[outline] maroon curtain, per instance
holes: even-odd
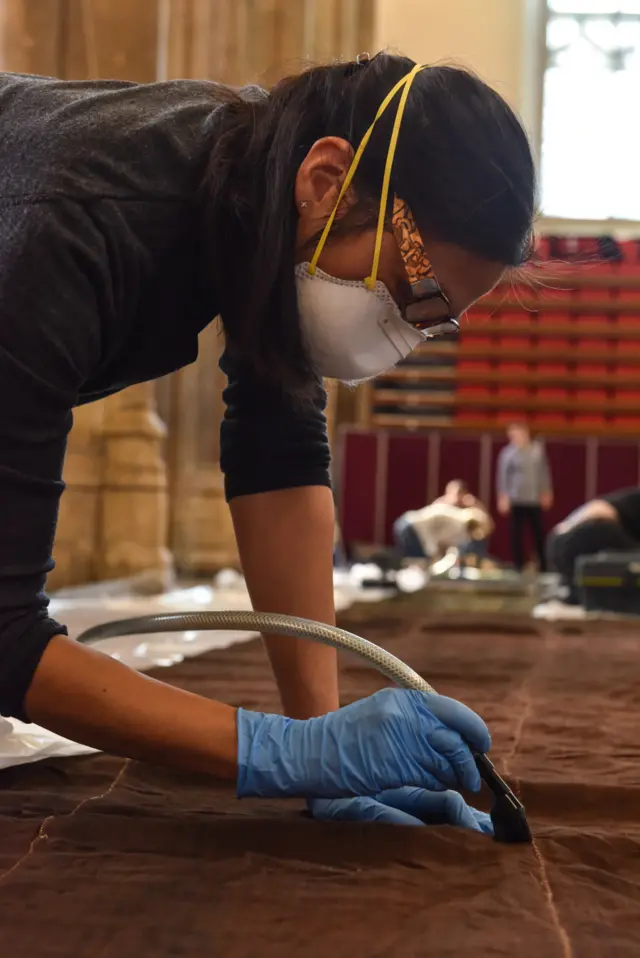
[[[388,451],[384,530],[386,543],[392,543],[392,526],[395,519],[407,510],[421,508],[429,502],[428,489],[429,441],[428,435],[391,435],[388,441]]]

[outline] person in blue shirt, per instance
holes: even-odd
[[[512,558],[517,571],[522,571],[525,564],[524,534],[527,527],[532,531],[539,572],[544,573],[548,570],[545,545],[544,514],[553,504],[552,480],[546,452],[541,442],[532,439],[528,424],[516,421],[507,428],[509,444],[502,449],[498,457],[497,479],[498,512],[510,518]]]

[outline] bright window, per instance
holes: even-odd
[[[640,221],[640,0],[547,0],[546,62],[544,74],[541,185],[543,213],[548,216],[578,219],[623,219]]]

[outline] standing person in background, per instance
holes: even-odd
[[[533,536],[539,571],[547,572],[543,511],[549,510],[553,503],[552,481],[546,453],[542,444],[532,439],[529,428],[525,423],[518,422],[510,425],[507,430],[509,444],[502,449],[498,457],[497,481],[498,511],[502,516],[510,515],[512,559],[518,572],[524,568],[524,526],[529,526]]]

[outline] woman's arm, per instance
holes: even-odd
[[[232,500],[231,507],[243,568],[254,608],[264,612],[278,612],[330,623],[334,623],[333,572],[334,506],[330,489],[321,486],[296,488],[245,496]],[[336,650],[312,642],[279,636],[265,636],[265,641],[279,690],[284,713],[295,718],[308,718],[339,708]]]
[[[235,781],[237,773],[236,709],[164,684],[135,671],[106,655],[58,635],[49,642],[39,663],[27,694],[25,704],[29,719],[63,736],[110,753],[169,767],[180,771],[206,773]]]
[[[221,463],[244,571],[254,608],[334,623],[333,580],[334,508],[329,476],[330,456],[325,414],[326,394],[319,383],[314,398],[302,401],[288,396],[276,385],[260,380],[249,368],[226,353],[220,364],[229,381],[224,394],[227,409],[221,428]],[[333,650],[307,641],[266,635],[266,643],[286,715],[300,719],[338,708],[337,656]]]
[[[545,448],[541,446],[541,461],[540,465],[541,473],[540,483],[541,487],[541,493],[540,504],[544,510],[549,510],[553,505],[553,487],[550,466]]]

